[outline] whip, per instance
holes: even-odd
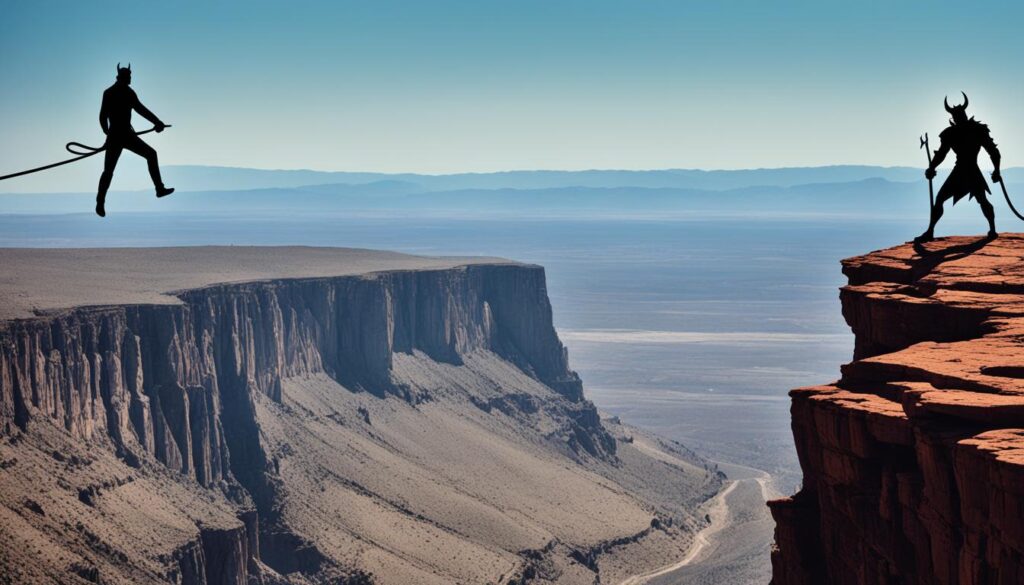
[[[73,141],[66,144],[65,148],[68,152],[77,156],[69,159],[38,167],[6,175],[0,177],[0,181],[46,170],[81,160],[102,152],[107,148],[106,143],[101,147],[93,147],[77,142]],[[156,126],[147,130],[135,133],[137,137],[155,131]],[[165,129],[171,125],[166,125]]]

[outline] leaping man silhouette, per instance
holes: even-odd
[[[96,204],[96,213],[101,217],[105,216],[105,199],[118,160],[123,149],[127,149],[146,159],[157,197],[165,197],[175,190],[167,187],[162,183],[156,151],[136,135],[131,123],[132,110],[154,124],[154,130],[158,133],[163,131],[167,126],[140,102],[134,90],[129,87],[131,83],[131,66],[122,68],[118,62],[116,82],[104,91],[99,117],[100,125],[107,137],[104,170],[99,181]]]

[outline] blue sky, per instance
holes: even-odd
[[[936,135],[946,122],[941,98],[967,90],[975,115],[992,125],[1008,166],[1024,164],[1024,106],[1020,102],[1024,58],[1023,11],[1019,3],[871,2],[502,1],[218,2],[71,2],[7,0],[0,23],[0,61],[5,85],[0,97],[0,173],[59,159],[65,141],[101,142],[97,116],[101,91],[113,81],[115,63],[131,61],[141,100],[175,128],[152,140],[165,163],[429,173],[546,168],[743,168],[838,164],[921,165],[916,139],[924,130]]]

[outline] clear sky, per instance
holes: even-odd
[[[97,119],[101,91],[113,81],[117,61],[133,63],[134,85],[144,103],[175,128],[152,140],[165,163],[335,170],[438,173],[516,169],[655,168],[741,168],[838,164],[921,165],[924,158],[915,141],[924,130],[935,136],[947,122],[941,99],[969,93],[973,113],[992,126],[1008,166],[1024,164],[1024,10],[1021,3],[874,2],[658,1],[549,0],[248,2],[137,2],[5,0],[0,17],[0,121],[0,174],[60,159],[65,141],[102,142]]]

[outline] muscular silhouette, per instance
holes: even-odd
[[[107,136],[104,169],[99,182],[96,207],[96,213],[101,217],[105,216],[104,202],[117,163],[123,149],[127,149],[146,159],[157,197],[163,197],[172,193],[175,189],[165,187],[161,179],[156,151],[136,135],[131,123],[131,116],[133,109],[153,124],[157,133],[162,132],[166,125],[140,102],[134,90],[129,87],[131,83],[131,67],[122,68],[118,63],[116,82],[104,91],[99,118],[101,127]]]
[[[980,151],[983,147],[991,158],[994,168],[991,178],[995,182],[1001,181],[1000,170],[1001,155],[990,134],[988,126],[968,117],[966,111],[969,100],[964,93],[964,104],[951,107],[946,99],[945,107],[951,116],[950,126],[940,133],[941,144],[925,174],[928,179],[935,178],[937,168],[952,149],[956,156],[956,161],[950,175],[940,189],[931,211],[930,223],[926,231],[914,239],[915,243],[929,242],[934,238],[934,228],[942,215],[944,202],[952,197],[954,205],[966,194],[977,200],[989,224],[988,238],[997,237],[994,219],[994,209],[987,197],[991,192],[977,161]]]

